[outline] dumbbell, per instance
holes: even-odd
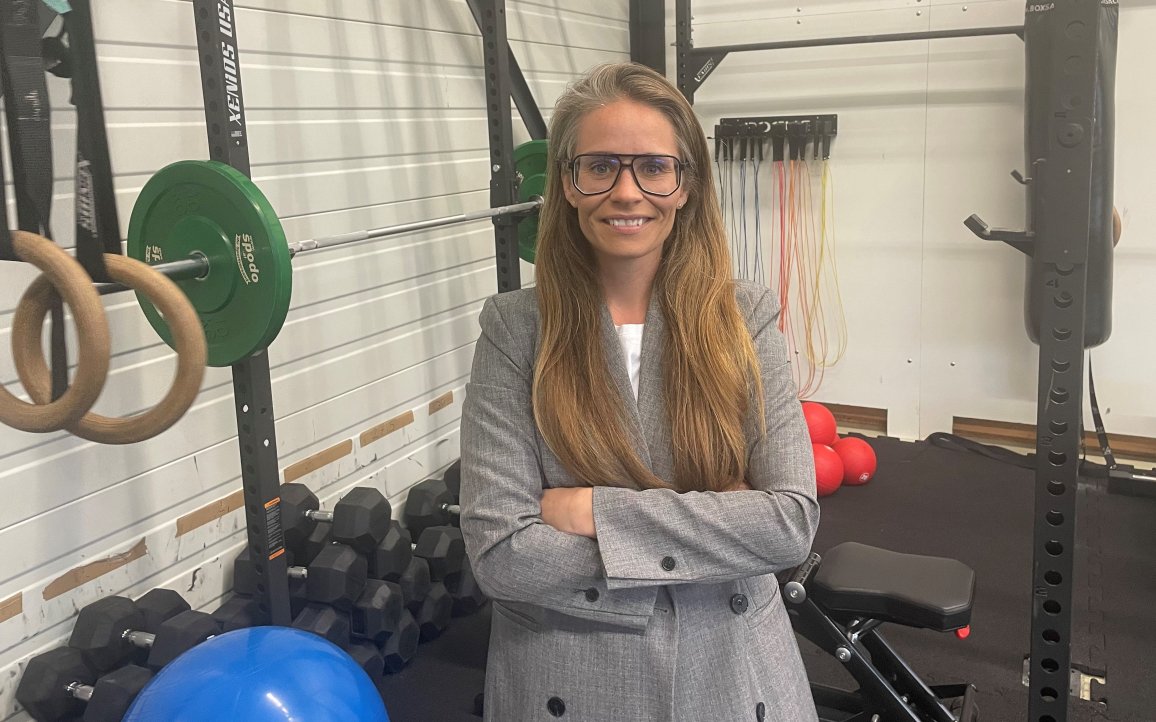
[[[363,591],[367,577],[367,560],[352,548],[343,544],[330,544],[323,548],[307,567],[295,566],[287,568],[290,579],[301,579],[305,581],[305,593],[309,601],[338,606],[344,609],[350,608]],[[234,592],[244,596],[255,596],[257,592],[257,573],[247,547],[234,561]]]
[[[408,530],[395,520],[390,523],[390,528],[382,542],[368,555],[369,573],[371,577],[398,582],[415,557],[424,560],[429,569],[429,575],[432,581],[444,581],[460,573],[466,563],[464,542],[459,529],[449,526],[439,526],[429,527],[422,531],[416,543],[412,541],[412,530]]]
[[[461,533],[452,527],[427,525],[431,521],[446,519],[457,522],[460,516],[460,507],[450,502],[454,493],[447,489],[447,480],[456,477],[460,480],[460,460],[450,466],[442,480],[430,479],[420,483],[410,490],[403,515],[410,530],[421,529],[418,533],[424,535],[426,529],[448,529],[459,539]],[[462,547],[462,560],[456,568],[459,573],[450,573],[442,577],[454,600],[454,616],[462,616],[474,613],[487,599],[477,584],[465,555],[463,542]],[[382,546],[377,549],[380,555]],[[371,556],[371,568],[374,561]]]
[[[314,493],[302,484],[288,483],[280,487],[280,507],[286,547],[297,551],[301,550],[309,536],[314,533],[319,522],[328,523],[332,540],[348,545],[361,552],[367,553],[380,543],[388,530],[392,512],[389,502],[378,490],[368,487],[356,487],[338,501],[332,512],[320,511],[320,504]]]
[[[447,583],[456,583],[466,565],[464,546],[459,530],[451,527],[431,527],[426,530],[416,544],[411,543],[408,531],[393,520],[386,536],[369,557],[370,576],[399,584],[407,607],[415,618],[421,631],[421,640],[428,641],[436,638],[448,625],[453,613],[454,598],[447,589]]]
[[[256,599],[234,594],[210,615],[220,624],[223,632],[227,632],[245,628],[268,625],[270,621],[267,614],[261,611]]]
[[[147,650],[147,665],[154,670],[159,669],[201,642],[220,633],[220,627],[210,614],[189,610],[181,611],[158,622],[156,600],[169,597],[174,593],[169,590],[153,590],[159,593],[151,598],[146,594],[138,604],[127,598],[115,596],[99,600],[81,609],[69,641],[69,646],[83,653],[88,663],[98,672],[105,672],[122,665],[139,650]],[[152,624],[147,620],[152,614]]]
[[[351,636],[354,627],[349,616],[330,606],[315,604],[307,604],[294,620],[292,626],[316,634],[345,649],[373,679],[377,679],[386,671],[393,673],[402,670],[416,653],[420,635],[419,625],[408,610],[402,609],[391,633],[379,646],[372,640],[354,640]]]
[[[407,495],[403,516],[404,526],[418,539],[427,528],[449,525],[460,526],[460,507],[457,503],[457,496],[450,491],[445,479],[429,478],[411,487]]]
[[[16,699],[36,722],[59,722],[80,717],[86,722],[120,722],[136,697],[152,677],[152,672],[139,666],[128,665],[98,678],[79,650],[69,647],[54,649],[30,659],[16,691]]]
[[[450,465],[443,474],[442,479],[447,489],[451,495],[456,504],[460,498],[461,476],[461,459],[459,458]]]

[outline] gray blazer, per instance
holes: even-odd
[[[819,517],[812,452],[791,372],[786,342],[777,328],[778,302],[765,287],[739,281],[736,294],[759,356],[765,393],[767,435],[760,440],[754,415],[748,423],[750,491],[719,493],[596,487],[592,495],[598,540],[558,532],[539,518],[542,488],[577,485],[538,434],[531,407],[531,379],[538,346],[539,318],[534,289],[499,294],[485,303],[461,425],[461,527],[480,588],[494,600],[485,697],[486,721],[659,722],[803,722],[817,717],[795,639],[773,572],[800,564],[809,552]],[[628,430],[641,457],[658,477],[671,479],[673,466],[669,425],[662,393],[661,351],[666,329],[657,301],[651,302],[644,331],[637,405],[610,313],[603,307],[603,341],[609,373],[632,413]]]

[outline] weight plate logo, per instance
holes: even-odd
[[[260,270],[255,262],[253,237],[248,234],[237,234],[234,240],[236,260],[241,276],[246,285],[257,284],[259,280]]]

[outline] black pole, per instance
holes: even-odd
[[[531,139],[542,140],[547,139],[547,126],[523,73],[511,49],[508,57],[512,97]]]
[[[507,72],[505,76],[509,82],[510,93],[526,128],[531,138],[535,140],[547,139],[547,126],[530,88],[512,50],[509,46],[503,20],[503,44],[508,49]],[[485,42],[487,33],[483,25],[482,6],[488,8],[490,4],[477,0],[468,0],[468,4]],[[487,61],[487,88],[489,88],[489,70],[492,66]]]
[[[665,76],[666,71],[665,0],[630,0],[630,38],[631,60],[648,66]]]
[[[691,0],[676,0],[676,80],[678,88],[692,105],[694,101],[694,93],[702,81],[694,82],[690,65],[692,60],[691,56],[694,51],[692,35]],[[705,74],[701,78],[705,81]]]
[[[1100,0],[1077,0],[1066,3],[1029,4],[1024,31],[1028,47],[1046,46],[1047,63],[1027,81],[1049,90],[1040,99],[1046,152],[1032,160],[1032,225],[1035,235],[1033,258],[1039,269],[1032,289],[1040,309],[1032,601],[1029,680],[1029,722],[1067,722],[1068,712],[1077,499],[1081,445],[1088,258],[1093,190],[1093,139],[1100,120],[1093,111],[1100,47]]]
[[[268,352],[262,351],[233,365],[234,397],[244,497],[248,551],[255,560],[257,603],[265,618],[274,625],[287,626],[291,623],[287,565],[279,504],[280,484]],[[250,172],[233,0],[193,0],[199,51],[210,159],[227,164],[249,176]]]
[[[513,158],[512,119],[510,108],[511,91],[510,58],[506,28],[505,0],[470,0],[480,27],[483,45],[491,169],[490,202],[493,207],[512,205],[516,200],[516,171]],[[495,234],[495,259],[497,270],[497,286],[500,293],[521,288],[519,257],[517,251],[517,221],[508,216],[494,218]]]

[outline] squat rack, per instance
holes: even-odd
[[[1053,13],[1055,32],[1040,40],[1051,49],[1047,71],[1034,81],[1051,84],[1046,155],[1032,159],[1031,212],[1034,227],[1030,232],[992,234],[969,219],[968,228],[987,231],[986,237],[1027,247],[1044,272],[1034,274],[1036,286],[1028,289],[1042,308],[1039,347],[1031,637],[1029,677],[1029,719],[1033,722],[1067,722],[1070,689],[1072,608],[1077,496],[1083,427],[1085,308],[1092,185],[1093,131],[1100,122],[1091,109],[1097,86],[1101,17],[1099,0],[1077,0],[1069,3],[1039,4],[1029,10]],[[703,47],[693,47],[691,0],[676,0],[677,85],[689,101],[730,52],[1004,35],[1048,31],[1045,25],[989,27]],[[666,60],[652,49],[642,61],[657,67]]]
[[[272,624],[284,626],[291,624],[286,559],[279,503],[280,482],[268,354],[265,350],[232,365],[248,546],[253,558],[265,561],[255,565],[257,600]],[[533,139],[544,139],[547,127],[509,46],[506,33],[505,0],[467,0],[482,35],[491,164],[490,202],[493,210],[507,210],[518,202],[510,104],[513,99]],[[210,159],[229,165],[246,175],[250,175],[246,122],[233,0],[193,0]],[[521,287],[517,247],[517,218],[509,212],[468,214],[365,232],[363,240],[487,217],[494,223],[498,291],[508,291]],[[345,235],[305,242],[300,250],[307,250],[335,240],[350,241]],[[190,260],[183,272],[203,271]]]

